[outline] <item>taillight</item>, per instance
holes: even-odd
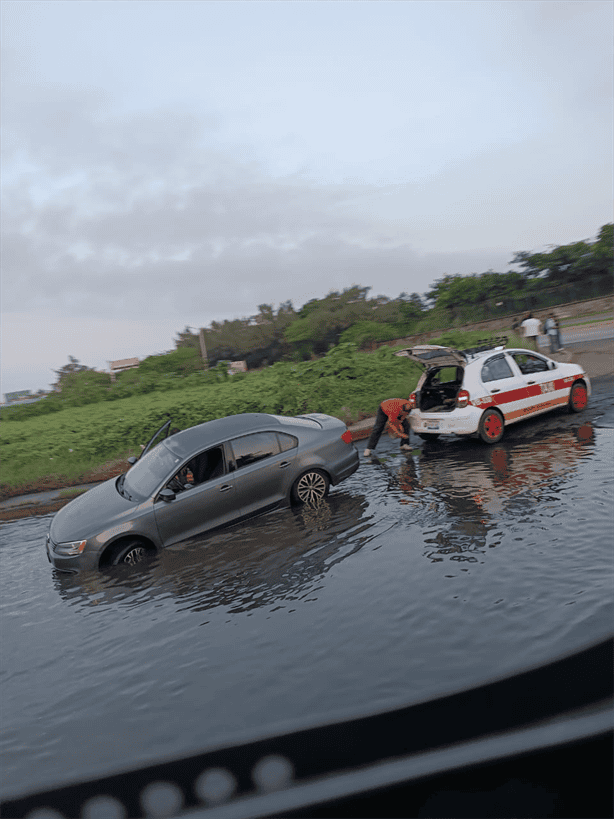
[[[463,408],[467,406],[469,402],[469,392],[466,390],[459,390],[456,400],[456,407]]]
[[[348,428],[341,436],[341,437],[344,442],[349,444],[352,443],[352,433]]]
[[[411,393],[408,399],[408,402],[411,409],[415,409],[416,407],[416,393],[414,392],[415,393]]]

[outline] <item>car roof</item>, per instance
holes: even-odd
[[[198,449],[211,446],[233,437],[265,429],[270,429],[282,426],[280,421],[273,415],[262,413],[243,413],[212,420],[176,433],[164,440],[165,445],[174,453],[180,456],[186,456]]]

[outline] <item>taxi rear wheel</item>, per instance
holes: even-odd
[[[495,444],[503,437],[504,431],[504,423],[503,418],[497,410],[487,409],[483,414],[480,420],[478,432],[481,439],[488,444]]]
[[[580,412],[584,410],[588,401],[588,394],[586,386],[583,382],[575,382],[571,388],[568,407],[570,412]]]

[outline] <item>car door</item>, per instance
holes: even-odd
[[[480,379],[484,393],[480,396],[472,397],[472,402],[477,406],[496,406],[502,413],[506,422],[515,420],[522,416],[525,412],[528,394],[525,378],[517,370],[504,352],[499,352],[483,360],[480,370]]]
[[[229,442],[232,452],[232,478],[237,492],[237,506],[240,507],[243,515],[250,515],[274,506],[287,497],[293,477],[293,465],[296,459],[298,441],[294,436],[272,431],[263,431],[237,437]]]
[[[171,424],[170,420],[166,422],[157,430],[144,448],[140,456],[141,458],[149,452],[152,447],[156,445],[163,440],[168,436],[168,432]]]
[[[189,538],[203,532],[231,522],[241,514],[238,508],[234,476],[228,472],[228,465],[223,445],[202,452],[185,465],[181,472],[185,473],[195,461],[208,455],[210,460],[214,454],[216,459],[221,458],[221,467],[209,476],[203,471],[201,483],[197,483],[190,488],[181,490],[175,480],[166,482],[175,493],[175,498],[167,501],[159,498],[153,503],[156,522],[160,536],[166,546]]]
[[[549,360],[537,354],[521,351],[509,353],[525,381],[527,389],[527,398],[525,412],[526,416],[537,414],[553,408],[558,404],[566,403],[568,399],[568,389],[557,390],[555,383],[556,379],[556,370],[551,369]]]

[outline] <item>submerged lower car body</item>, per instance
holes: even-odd
[[[264,414],[244,414],[215,420],[180,432],[147,448],[145,454],[123,475],[102,484],[73,500],[57,513],[52,522],[46,544],[47,557],[55,568],[68,573],[138,562],[149,553],[289,503],[316,503],[326,497],[330,487],[346,479],[358,469],[359,457],[345,424],[329,415],[314,414],[289,418]]]

